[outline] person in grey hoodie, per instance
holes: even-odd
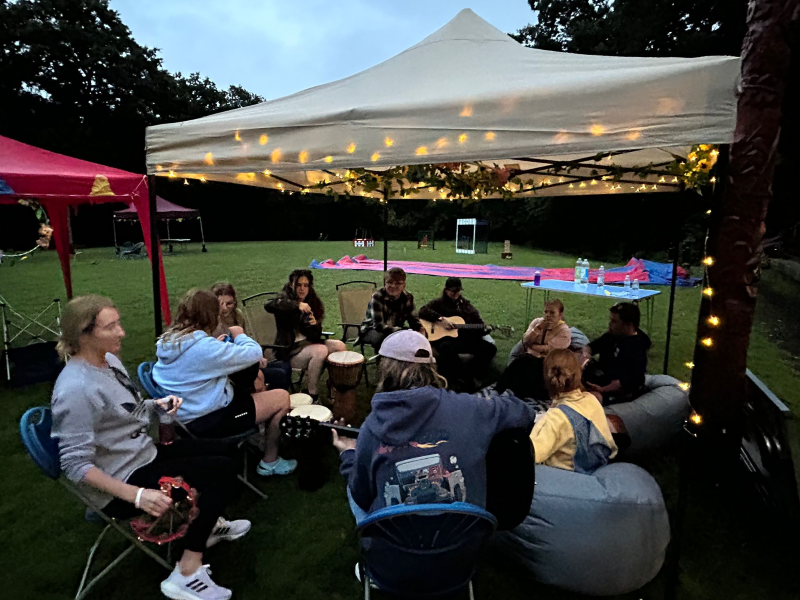
[[[208,290],[195,289],[189,291],[180,302],[175,323],[158,339],[156,352],[158,359],[152,370],[154,382],[164,390],[184,398],[177,414],[179,419],[195,436],[203,438],[224,438],[244,433],[265,422],[265,453],[256,470],[262,476],[285,475],[295,471],[296,461],[283,459],[278,455],[279,427],[280,419],[290,411],[289,393],[285,390],[279,389],[255,392],[254,385],[262,352],[261,346],[245,334],[240,326],[230,326],[231,343],[211,336],[218,323],[219,304],[215,295]]]
[[[441,389],[447,382],[437,372],[430,344],[422,334],[407,330],[390,334],[381,345],[380,379],[377,392],[372,400],[372,411],[365,420],[356,440],[334,436],[334,444],[341,453],[341,473],[347,478],[352,510],[357,520],[378,509],[397,504],[446,503],[460,501],[486,507],[486,453],[495,434],[508,429],[523,428],[530,432],[536,413],[527,404],[513,397],[495,397],[490,399]]]
[[[156,445],[146,432],[155,411],[175,413],[181,405],[181,398],[172,397],[143,401],[117,356],[124,336],[119,314],[110,299],[95,295],[87,295],[70,300],[61,317],[62,334],[58,346],[61,357],[70,359],[56,381],[52,399],[52,435],[58,442],[61,467],[66,477],[80,486],[91,508],[118,519],[128,519],[146,512],[155,517],[161,516],[171,505],[171,499],[160,490],[159,479],[164,476],[181,476],[198,491],[199,515],[190,523],[182,542],[185,548],[175,569],[160,587],[167,597],[188,600],[226,600],[231,597],[231,591],[214,583],[203,560],[203,550],[221,541],[238,539],[249,531],[251,524],[248,520],[227,521],[220,516],[236,491],[238,466],[228,446],[215,441],[177,440],[168,445]]]

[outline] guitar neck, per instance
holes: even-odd
[[[488,327],[484,324],[457,324],[453,325],[456,329],[484,329]]]

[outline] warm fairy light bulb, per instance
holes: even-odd
[[[263,171],[263,174],[268,177],[271,175],[271,171],[267,169]]]
[[[714,327],[719,326],[720,322],[720,321],[719,317],[712,315],[708,317],[707,321],[709,325],[714,326]]]
[[[236,140],[234,141],[240,142],[241,140],[241,138],[238,130],[237,132],[236,130],[234,138]]]
[[[708,215],[711,215],[712,214],[712,210],[710,209],[706,211],[707,216]]]
[[[277,185],[278,190],[279,189],[282,189],[283,185],[282,187],[282,183],[279,182]]]
[[[468,137],[466,133],[463,133],[459,135],[458,138],[459,143],[463,144],[464,143],[467,141]]]
[[[490,131],[489,131],[485,133],[485,138],[487,141],[491,141],[495,139],[496,135],[494,132]]]
[[[598,183],[598,181],[596,180],[592,180],[591,183],[591,185],[597,185]]]
[[[711,184],[716,183],[717,179],[716,177],[712,177],[710,180]]]
[[[586,187],[586,183],[585,182],[581,182],[579,186],[580,188],[584,188]]]
[[[262,134],[259,138],[259,144],[262,145],[266,145],[268,142],[269,137],[265,134]]]
[[[188,179],[184,179],[184,181],[183,185],[188,186],[189,184]]]
[[[703,259],[702,263],[707,266],[711,266],[713,265],[715,261],[713,257],[709,256],[708,256]]]
[[[299,163],[304,164],[308,161],[309,155],[308,151],[304,150],[299,153],[298,157]]]
[[[355,152],[356,148],[356,144],[354,143],[350,143],[346,149],[347,152],[351,154]]]
[[[175,172],[171,170],[170,170],[168,174],[169,177],[171,178],[175,178],[176,176]]]
[[[696,425],[698,425],[702,424],[703,420],[702,416],[698,413],[696,411],[692,411],[689,418],[692,423]]]
[[[574,187],[574,186],[571,182],[568,187],[569,189],[573,189]]]
[[[390,137],[387,136],[384,141],[385,146],[388,148],[388,147],[392,147],[394,143],[394,140]]]
[[[678,385],[678,386],[681,390],[686,391],[688,391],[690,387],[690,384],[686,382],[683,382]]]
[[[380,153],[376,152],[372,154],[371,158],[372,162],[377,162],[380,158]]]
[[[272,163],[276,163],[280,161],[282,157],[282,152],[279,148],[275,148],[272,152],[270,156]]]
[[[666,183],[666,179],[663,175],[658,181],[660,183]]]
[[[324,160],[326,163],[330,163],[333,161],[333,157],[329,155],[324,158]]]
[[[204,161],[207,165],[212,166],[214,165],[213,155],[211,152],[207,152],[204,158]]]
[[[416,149],[415,154],[419,156],[428,154],[428,150],[426,146],[421,146]]]
[[[695,365],[692,361],[685,363],[685,366],[689,368],[689,369],[693,369],[695,366]]]
[[[706,295],[708,297],[712,297],[714,293],[714,292],[713,288],[709,287],[705,288],[704,287],[703,294]]]
[[[709,337],[708,337],[701,339],[701,344],[708,348],[712,347],[714,343],[713,339]]]
[[[205,177],[203,176],[201,176],[200,179],[201,182],[204,183],[207,181]]]

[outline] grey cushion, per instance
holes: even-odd
[[[624,459],[629,460],[661,448],[681,432],[683,425],[691,410],[687,394],[678,387],[679,381],[667,375],[646,375],[645,386],[649,391],[630,402],[611,405],[605,408],[606,414],[618,415],[624,423],[631,439],[631,444],[624,454]]]
[[[582,331],[575,327],[570,327],[571,337],[571,341],[569,349],[575,351],[583,349],[585,346],[589,345],[590,341],[589,339]]]
[[[661,568],[670,536],[668,516],[659,486],[647,472],[633,464],[615,463],[601,468],[591,475],[536,465],[536,487],[530,513],[523,523],[512,531],[495,534],[494,547],[508,559],[522,564],[538,581],[574,592],[601,596],[623,594],[639,588],[653,579]]]

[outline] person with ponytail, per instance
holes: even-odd
[[[559,349],[550,351],[544,359],[544,381],[552,401],[551,407],[536,423],[531,434],[536,462],[544,465],[584,473],[591,473],[608,463],[616,454],[618,450],[601,404],[594,395],[584,390],[581,384],[582,369],[577,355],[570,350]]]

